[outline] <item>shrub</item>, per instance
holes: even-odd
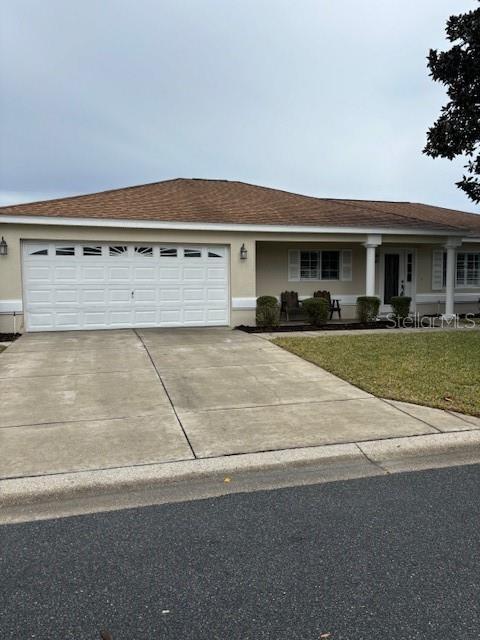
[[[391,298],[391,304],[395,318],[398,320],[406,319],[409,316],[411,300],[411,297],[405,296],[395,296]]]
[[[280,309],[277,299],[273,296],[261,296],[257,298],[256,307],[256,324],[260,327],[275,327],[279,325]]]
[[[378,314],[380,306],[380,298],[373,296],[361,296],[357,298],[357,311],[358,317],[360,321],[365,323],[374,321]]]
[[[328,303],[324,298],[309,298],[303,301],[302,308],[305,312],[310,323],[315,326],[320,326],[326,323],[328,319],[330,310]]]

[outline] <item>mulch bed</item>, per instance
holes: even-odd
[[[370,323],[362,323],[358,322],[346,323],[338,323],[326,324],[318,327],[308,324],[287,325],[275,327],[261,327],[241,325],[234,328],[249,333],[280,333],[291,332],[314,331],[331,331],[354,330],[383,329],[391,329],[393,326],[391,321],[378,321]]]
[[[0,342],[11,342],[15,340],[21,336],[21,334],[19,333],[14,333],[16,334],[10,333],[0,333]]]

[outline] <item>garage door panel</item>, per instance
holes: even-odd
[[[182,276],[183,282],[187,283],[189,282],[196,281],[200,282],[206,280],[206,271],[204,267],[184,267]]]
[[[134,295],[134,301],[133,299],[134,304],[141,303],[150,302],[155,303],[157,298],[157,293],[156,289],[144,289],[136,287]]]
[[[58,310],[55,315],[55,328],[61,328],[65,329],[69,328],[76,328],[81,322],[81,311],[65,311]]]
[[[51,312],[32,312],[29,316],[29,325],[32,329],[39,330],[47,330],[51,328],[54,322],[54,314]]]
[[[134,324],[144,326],[148,325],[152,326],[156,326],[157,322],[157,310],[141,309],[135,309],[133,313],[134,318],[133,320]]]
[[[183,301],[188,304],[197,303],[195,302],[202,303],[206,301],[206,293],[204,287],[195,288],[191,288],[185,287],[183,290]]]
[[[30,291],[29,296],[29,301],[31,304],[49,305],[53,302],[53,291],[49,289],[39,289]]]
[[[86,304],[99,303],[106,304],[107,292],[103,289],[85,289],[81,291],[80,302],[82,304]]]
[[[224,268],[218,268],[208,267],[206,277],[208,281],[213,281],[213,280],[217,281],[226,282],[227,280],[227,270]]]
[[[211,287],[206,288],[206,298],[207,302],[212,302],[227,303],[227,295],[226,291],[224,287],[217,287],[219,288]]]
[[[30,283],[40,282],[46,282],[51,283],[53,280],[53,269],[49,265],[41,266],[27,264],[24,269],[24,276],[26,280]]]
[[[165,267],[159,266],[159,272],[158,277],[159,281],[181,281],[181,272],[180,267]]]
[[[207,323],[227,323],[228,319],[227,313],[225,309],[211,309],[211,308],[207,310]]]
[[[27,327],[29,331],[64,329],[93,329],[113,327],[156,326],[200,326],[204,324],[227,324],[229,313],[227,247],[163,245],[121,245],[110,243],[83,243],[67,242],[47,243],[27,243],[23,247],[24,262],[23,266],[24,294]]]
[[[206,310],[197,308],[184,308],[183,316],[183,320],[185,324],[198,323],[204,323],[206,316]]]
[[[132,277],[131,270],[130,266],[126,265],[127,266],[120,266],[108,267],[106,277],[108,281],[112,283],[119,282],[125,283],[126,282],[130,282]]]
[[[61,266],[54,266],[52,272],[53,270],[53,276],[54,282],[60,284],[67,281],[70,282],[77,282],[79,277],[78,268],[74,265],[65,267]]]
[[[133,314],[131,310],[110,310],[108,316],[108,323],[112,326],[131,326],[133,323]],[[107,322],[107,319],[104,320]]]
[[[158,297],[159,303],[163,303],[180,302],[182,298],[181,290],[178,286],[174,288],[162,288],[158,290]]]
[[[153,267],[133,267],[133,276],[134,280],[139,281],[155,282],[157,279],[157,268]]]
[[[54,298],[54,302],[59,304],[68,303],[79,303],[80,291],[73,289],[57,289],[51,291],[52,296],[50,296]]]
[[[105,267],[101,266],[82,266],[80,276],[80,281],[86,282],[93,281],[99,281],[106,282],[106,271]]]
[[[159,309],[159,324],[167,324],[171,323],[174,324],[181,325],[181,312],[179,308],[175,309]]]
[[[107,297],[108,303],[114,303],[116,304],[121,303],[125,303],[129,304],[131,300],[131,288],[126,289],[122,288],[117,289],[109,288],[107,293]]]

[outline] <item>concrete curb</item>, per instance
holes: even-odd
[[[480,461],[480,430],[443,433],[343,444],[336,444],[280,451],[236,455],[207,459],[201,459],[104,470],[83,471],[56,475],[11,479],[0,481],[0,506],[9,507],[64,500],[77,497],[156,488],[164,485],[187,480],[229,475],[266,470],[279,470],[312,465],[348,465],[356,462],[372,465],[372,475],[384,474],[458,464],[472,464]]]
[[[9,506],[76,497],[83,495],[133,490],[202,477],[225,476],[230,474],[318,463],[339,463],[366,458],[355,444],[342,444],[260,453],[244,454],[206,459],[199,459],[141,466],[78,472],[6,480],[0,481],[0,505]]]

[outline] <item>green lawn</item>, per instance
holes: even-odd
[[[276,344],[318,365],[376,396],[415,403],[480,416],[480,331],[458,331],[460,332],[387,334],[317,337],[319,338],[287,337],[274,340]]]

